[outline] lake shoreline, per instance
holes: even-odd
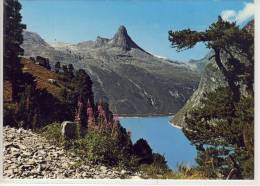
[[[182,130],[183,127],[178,126],[173,124],[173,123],[170,122],[172,121],[168,121],[168,122],[172,127]]]
[[[141,114],[137,115],[132,115],[132,116],[128,114],[118,115],[119,119],[130,118],[142,118],[146,117],[144,118],[155,117],[160,117],[165,116],[169,117],[169,119],[168,123],[173,127],[181,130],[183,127],[176,125],[175,125],[171,122],[174,116],[174,113],[170,113],[166,114],[160,114],[142,115]]]
[[[173,127],[178,129],[182,130],[183,127],[177,125],[173,125],[175,124],[171,122],[174,116],[171,116],[169,119],[168,123]]]
[[[153,113],[149,114],[113,114],[116,115],[121,118],[132,118],[147,117],[154,117],[167,116],[171,116],[175,114],[176,113],[164,113],[158,114]]]

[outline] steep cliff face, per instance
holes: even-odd
[[[173,118],[171,122],[175,125],[180,127],[184,127],[186,125],[184,120],[185,118],[186,113],[187,114],[194,109],[198,108],[203,107],[201,100],[204,97],[205,93],[208,93],[213,91],[222,86],[227,86],[227,82],[226,84],[223,74],[222,74],[219,69],[214,62],[214,61],[211,60],[206,66],[202,74],[201,79],[199,85],[197,89],[186,103],[183,108],[179,110]]]
[[[206,63],[208,63],[203,71],[199,85],[197,89],[186,103],[183,108],[179,110],[173,118],[171,122],[176,126],[185,127],[186,123],[185,125],[184,119],[186,114],[187,114],[194,109],[197,109],[204,106],[201,104],[201,100],[205,95],[207,93],[215,91],[217,88],[222,87],[228,86],[227,82],[224,77],[222,73],[217,66],[216,63],[213,58]],[[234,56],[238,59],[244,63],[248,63],[247,59],[244,56],[240,55],[233,51],[231,51]],[[225,63],[227,59],[227,54],[223,53],[221,55],[222,62],[223,61],[225,65]],[[245,90],[245,86],[241,84],[240,87],[242,94],[246,94]]]
[[[96,41],[84,41],[76,44],[64,43],[52,43],[48,44],[35,33],[28,32],[24,32],[24,40],[23,47],[25,51],[25,56],[40,56],[49,58],[52,66],[58,61],[63,65],[72,63],[75,69],[83,68],[87,71],[93,81],[93,90],[96,100],[102,98],[110,103],[110,108],[113,112],[122,115],[143,115],[162,114],[175,113],[181,108],[197,87],[200,78],[199,74],[188,65],[156,57],[146,51],[140,47],[132,40],[124,26],[120,26],[118,30],[111,39],[101,37],[97,37]]]
[[[222,73],[217,66],[215,60],[214,62],[214,58],[210,59],[210,57],[215,54],[212,50],[209,54],[200,61],[197,61],[197,64],[204,64],[199,66],[202,66],[206,64],[204,71],[202,68],[202,74],[201,79],[199,85],[197,89],[188,100],[184,106],[180,109],[172,119],[171,122],[173,124],[180,127],[185,127],[185,123],[184,119],[186,114],[189,115],[189,114],[193,109],[197,109],[203,106],[201,102],[201,100],[204,96],[207,93],[215,91],[218,88],[227,86],[227,83]],[[235,48],[230,52],[235,56],[235,57],[244,63],[249,63],[246,57],[238,53]],[[254,21],[252,20],[243,28],[246,29],[253,35],[254,35]],[[227,59],[227,54],[223,53],[221,53],[221,59],[225,65]],[[241,91],[243,95],[246,95],[245,88],[245,86],[241,84],[240,87]],[[198,66],[193,67],[198,70]]]

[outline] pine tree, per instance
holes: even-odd
[[[254,174],[254,108],[254,92],[253,88],[254,80],[254,36],[246,29],[241,29],[234,23],[224,22],[220,16],[217,21],[210,26],[206,31],[199,32],[188,29],[179,31],[169,31],[169,39],[173,47],[177,48],[177,51],[194,47],[197,43],[201,42],[205,43],[208,48],[213,50],[214,54],[212,57],[224,76],[228,84],[227,89],[220,88],[213,92],[208,94],[201,100],[203,107],[191,111],[185,118],[185,123],[188,125],[182,130],[188,139],[196,146],[198,152],[197,159],[198,164],[208,177],[233,179],[238,178],[253,178]],[[240,87],[246,87],[245,91]]]
[[[74,77],[74,68],[72,64],[69,64],[68,67],[68,75],[70,80],[72,80]]]
[[[225,77],[228,84],[231,90],[232,94],[231,98],[236,102],[238,102],[240,98],[241,93],[239,89],[241,83],[246,84],[246,89],[249,95],[253,97],[254,56],[254,36],[250,32],[245,29],[240,29],[236,24],[225,21],[219,16],[217,22],[211,24],[207,30],[203,32],[193,31],[189,29],[178,31],[169,31],[169,40],[174,48],[175,47],[178,51],[193,48],[197,43],[201,42],[205,43],[206,47],[214,50],[214,55],[210,58],[214,58],[217,65]],[[248,61],[248,63],[244,63],[238,58],[236,54],[244,56]],[[227,61],[222,60],[221,55],[224,54],[227,56]]]
[[[23,55],[23,49],[19,46],[22,44],[23,40],[22,32],[26,27],[27,26],[21,23],[22,19],[22,17],[20,13],[21,8],[21,4],[16,0],[4,0],[4,79],[6,80],[10,80],[12,84],[12,101],[18,101],[19,85],[19,81],[22,73],[21,69],[20,56]]]
[[[62,65],[63,73],[64,76],[67,80],[68,76],[68,69],[67,65]]]
[[[60,62],[56,62],[55,65],[55,72],[58,73],[59,73],[61,67]]]
[[[225,88],[219,88],[215,92],[209,93],[201,100],[204,107],[194,110],[186,116],[185,120],[188,126],[182,130],[187,137],[196,147],[198,151],[197,163],[206,174],[206,176],[216,178],[218,177],[227,178],[230,173],[230,178],[253,178],[254,172],[254,167],[252,163],[254,159],[254,136],[253,99],[250,97],[242,97],[240,102],[235,105],[235,110],[233,110],[231,95],[232,94],[230,90]]]
[[[46,63],[45,67],[49,70],[51,70],[51,68],[50,63],[48,58],[46,61]]]
[[[76,71],[75,78],[73,78],[72,84],[74,88],[74,92],[71,94],[74,94],[74,100],[76,99],[77,101],[78,96],[81,96],[84,104],[87,104],[88,102],[88,100],[93,108],[94,106],[94,99],[92,89],[92,81],[89,75],[82,69],[78,69],[80,70]]]

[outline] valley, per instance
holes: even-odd
[[[166,115],[177,112],[184,104],[198,86],[200,75],[188,65],[170,60],[158,58],[147,52],[135,43],[128,34],[125,26],[120,26],[118,30],[112,39],[97,37],[96,41],[85,41],[77,44],[59,43],[47,43],[37,34],[32,32],[24,31],[24,41],[22,45],[25,51],[24,57],[32,57],[41,56],[49,59],[52,67],[59,61],[63,65],[73,64],[75,69],[84,68],[90,76],[93,82],[93,90],[96,101],[102,99],[109,103],[112,111],[117,114],[124,116],[137,116],[160,115]]]

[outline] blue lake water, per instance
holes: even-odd
[[[180,164],[182,162],[187,165],[191,166],[195,164],[196,150],[194,146],[192,146],[181,130],[170,125],[169,121],[171,117],[165,116],[161,117],[126,117],[120,118],[120,123],[129,131],[131,131],[132,135],[131,137],[134,144],[140,137],[147,140],[153,151],[164,155],[167,161],[168,165],[171,169],[175,169],[178,163]]]

